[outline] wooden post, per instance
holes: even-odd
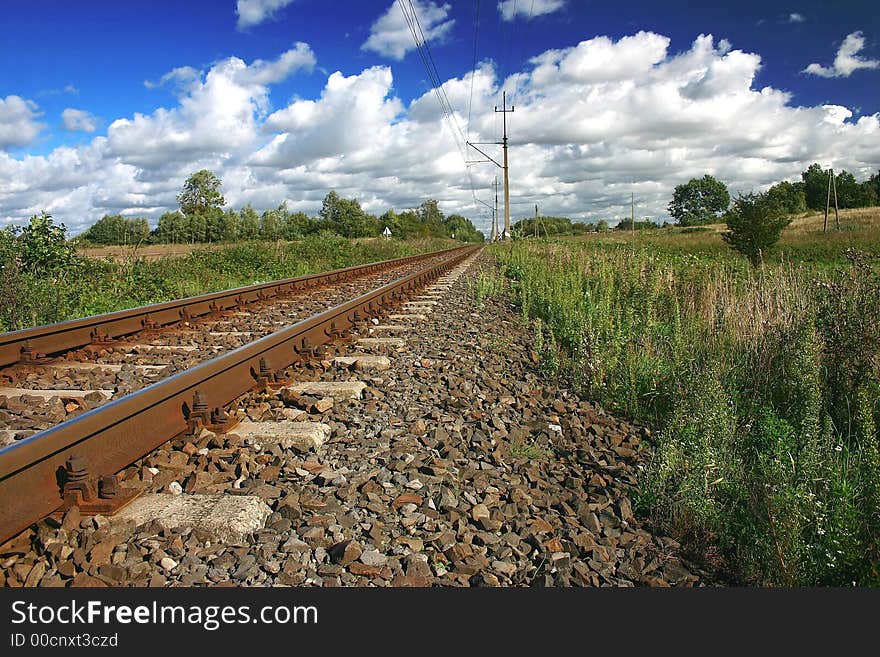
[[[829,175],[827,193],[826,204],[824,216],[823,229],[823,233],[827,232],[827,223],[829,207],[830,206],[831,190],[833,175],[833,168],[829,170]]]
[[[835,209],[835,213],[836,229],[839,230],[840,228],[837,191],[836,190],[836,180],[832,175],[832,182],[834,193]]]

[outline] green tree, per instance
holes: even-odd
[[[37,276],[67,269],[76,259],[75,247],[66,240],[66,228],[64,224],[55,225],[51,215],[43,211],[40,216],[35,215],[30,218],[29,224],[22,229],[18,237],[21,248],[21,262],[25,271]]]
[[[769,201],[780,206],[786,213],[791,214],[801,213],[806,211],[806,201],[804,191],[805,186],[803,182],[799,182],[793,183],[788,181],[784,181],[772,186],[767,193]]]
[[[147,219],[128,219],[120,215],[115,215],[105,215],[79,237],[93,244],[137,244],[147,239],[150,232]]]
[[[769,252],[779,239],[782,231],[791,221],[781,206],[770,201],[766,194],[748,194],[739,196],[734,202],[733,206],[727,216],[728,231],[722,234],[722,239],[734,249],[746,256],[753,267],[757,268],[765,255]]]
[[[281,222],[279,221],[278,212],[274,210],[268,210],[263,212],[260,221],[259,235],[261,239],[266,240],[275,241],[280,237],[281,229]]]
[[[442,230],[442,225],[444,218],[444,214],[440,211],[438,201],[432,199],[428,199],[422,203],[416,211],[420,221],[424,226],[426,234],[433,235],[440,234]]]
[[[877,206],[880,199],[874,185],[872,183],[869,179],[861,184],[861,191],[863,203],[863,207],[870,207]]]
[[[846,170],[841,170],[835,177],[838,199],[838,204],[840,208],[855,208],[873,205],[872,200],[874,200],[867,191],[869,188],[857,182],[854,176]]]
[[[365,213],[356,199],[343,199],[334,191],[329,191],[322,203],[322,208],[319,214],[322,230],[330,230],[341,236],[352,238],[377,235],[379,231],[377,218]]]
[[[222,241],[229,242],[235,242],[238,238],[240,219],[239,215],[234,209],[230,208],[223,214],[222,223]]]
[[[185,182],[182,190],[177,197],[182,212],[187,215],[202,214],[207,210],[213,208],[220,209],[226,204],[225,200],[219,190],[222,184],[219,178],[212,172],[206,169],[202,169],[190,175]]]
[[[153,233],[155,240],[162,243],[182,243],[188,241],[190,237],[189,225],[186,217],[179,211],[167,212],[160,216],[158,224]]]
[[[608,223],[605,219],[601,219],[596,226],[596,232],[607,232],[611,229]]]
[[[686,226],[709,223],[717,220],[730,204],[730,197],[726,186],[712,176],[707,174],[701,178],[691,179],[688,183],[676,186],[674,190],[673,198],[668,207],[669,214],[678,220],[679,225]]]
[[[300,239],[317,231],[317,224],[306,214],[302,211],[294,213],[289,213],[282,228],[282,234],[285,239],[290,240]]]
[[[331,190],[325,197],[322,202],[322,207],[319,213],[319,217],[322,224],[321,229],[325,229],[330,230],[339,234],[341,229],[342,217],[343,210],[341,202],[342,200],[335,190]]]
[[[803,181],[806,207],[812,210],[821,210],[826,207],[829,172],[823,169],[819,163],[813,163],[801,175]]]
[[[874,194],[873,198],[875,199],[874,204],[876,205],[879,200],[880,202],[880,170],[876,173],[871,175],[868,180],[865,184],[873,190]]]
[[[252,206],[248,204],[241,210],[240,214],[239,237],[244,240],[252,240],[257,239],[259,232],[259,216]]]
[[[451,236],[454,235],[456,240],[467,242],[481,242],[485,240],[484,235],[476,229],[472,222],[464,216],[457,214],[451,214],[443,220],[444,229],[444,233]]]

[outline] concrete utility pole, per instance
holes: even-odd
[[[495,197],[495,202],[493,216],[493,241],[498,235],[498,227],[497,223],[498,219],[498,180],[496,175],[494,179]]]
[[[634,192],[631,192],[631,229],[634,237],[635,232],[634,209]]]
[[[505,215],[504,234],[505,239],[510,238],[510,220],[509,197],[509,178],[508,155],[508,140],[506,128],[506,113],[513,112],[515,108],[513,106],[508,110],[506,107],[506,91],[503,91],[502,97],[503,101],[501,113],[503,117],[503,137],[502,141],[503,151],[504,191],[504,211]],[[497,105],[494,112],[499,112]]]
[[[485,162],[491,162],[503,170],[504,174],[504,211],[505,221],[503,234],[498,235],[502,240],[510,237],[509,181],[508,170],[508,141],[506,127],[506,114],[514,111],[513,105],[509,110],[506,106],[506,92],[503,92],[503,103],[501,111],[495,106],[495,112],[503,113],[504,119],[503,141],[499,142],[473,142],[467,141],[466,143],[477,151],[487,159],[483,160],[466,161],[466,164],[473,164]],[[503,164],[501,164],[477,146],[486,144],[499,145],[503,145]],[[497,177],[496,179],[496,202],[497,200]]]

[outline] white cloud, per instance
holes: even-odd
[[[518,16],[531,17],[548,14],[557,11],[565,6],[566,0],[503,0],[498,2],[498,9],[504,21],[511,21]]]
[[[855,71],[859,69],[875,69],[880,68],[880,60],[874,60],[861,58],[856,54],[864,48],[865,40],[861,31],[856,31],[846,36],[836,54],[832,67],[826,67],[816,63],[812,63],[805,68],[803,72],[827,78],[842,77],[848,77]]]
[[[257,25],[267,20],[272,19],[277,12],[292,3],[294,0],[237,0],[236,11],[238,18],[237,24],[238,30]]]
[[[793,23],[801,23],[805,21],[805,17],[799,13],[790,13],[788,18],[788,22]]]
[[[364,50],[371,51],[395,60],[402,60],[406,53],[415,49],[415,44],[405,16],[398,3],[392,2],[387,11],[372,24],[367,41],[360,47]],[[427,0],[413,0],[412,4],[426,41],[440,41],[446,36],[454,24],[454,19],[447,19],[451,8],[449,4],[440,5]]]
[[[110,152],[141,166],[154,166],[171,158],[221,157],[251,143],[258,133],[258,122],[269,110],[268,85],[279,82],[298,70],[311,70],[316,60],[308,44],[299,43],[273,61],[257,60],[250,65],[235,56],[216,63],[205,75],[188,67],[177,68],[164,76],[161,81],[172,80],[183,85],[178,106],[170,109],[160,108],[150,115],[135,114],[132,119],[118,119],[109,126],[107,135]]]
[[[280,82],[299,70],[312,71],[316,62],[315,55],[307,43],[297,42],[294,48],[287,51],[274,61],[256,60],[241,73],[238,78],[240,82],[247,84],[268,85]]]
[[[542,52],[524,69],[501,81],[491,60],[443,83],[460,125],[474,141],[497,141],[500,122],[493,110],[504,88],[517,110],[509,116],[512,219],[532,214],[536,202],[543,213],[583,220],[628,216],[630,192],[635,192],[638,215],[663,218],[674,186],[708,172],[725,182],[733,193],[763,189],[780,179],[795,179],[812,161],[846,169],[865,180],[880,160],[880,114],[856,117],[853,109],[834,103],[811,107],[797,106],[789,93],[770,87],[754,88],[762,57],[701,34],[685,52],[670,52],[669,38],[648,31],[621,38],[595,37],[569,48]],[[295,70],[309,70],[305,45],[266,62],[226,58],[196,77],[170,107],[114,121],[87,145],[55,149],[46,155],[15,157],[0,152],[0,221],[21,221],[45,208],[75,230],[82,230],[106,212],[155,218],[176,206],[175,196],[189,173],[202,168],[213,169],[222,180],[224,196],[234,208],[249,202],[261,210],[286,201],[291,209],[316,214],[328,190],[359,199],[368,212],[414,207],[426,198],[438,198],[444,213],[460,212],[489,227],[481,205],[474,205],[467,169],[431,90],[408,102],[395,94],[393,66],[329,73],[322,92],[310,94],[294,83],[294,100],[282,108],[269,108],[269,85]],[[469,168],[479,197],[489,202],[496,167],[486,164]],[[466,122],[473,76],[471,125]]]
[[[181,67],[177,67],[165,74],[156,82],[148,80],[144,80],[144,86],[150,89],[157,88],[170,83],[176,89],[185,92],[190,91],[195,88],[201,83],[202,76],[202,72],[190,66],[185,66]]]
[[[73,108],[67,108],[62,113],[62,125],[65,130],[70,131],[82,131],[91,133],[96,131],[98,124],[98,118],[87,111]]]
[[[35,139],[46,126],[36,120],[43,114],[38,109],[37,104],[30,100],[24,99],[16,95],[9,95],[4,99],[0,97],[0,150],[12,147],[27,145]]]

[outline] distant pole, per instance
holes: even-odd
[[[827,232],[827,222],[830,203],[831,194],[831,190],[833,175],[833,168],[829,170],[829,174],[827,190],[826,206],[825,208],[823,228],[823,233]]]
[[[506,91],[503,91],[503,99],[502,110],[498,110],[496,105],[495,112],[503,113],[503,137],[502,141],[503,151],[504,192],[504,231],[503,238],[507,239],[510,234],[510,219],[509,196],[509,178],[508,155],[508,140],[506,128],[506,113],[513,112],[515,108],[513,106],[508,110],[506,107]]]
[[[631,221],[632,233],[634,237],[635,232],[634,209],[634,192],[631,192]]]
[[[835,215],[836,229],[839,230],[840,228],[839,213],[838,204],[838,200],[836,188],[836,179],[832,176],[832,184],[834,192],[835,210]]]

